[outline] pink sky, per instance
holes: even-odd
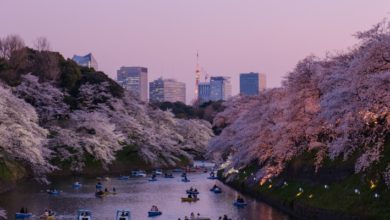
[[[66,0],[62,1],[44,0],[25,1],[19,0],[0,0],[0,36],[11,34],[18,34],[24,38],[27,44],[32,45],[33,40],[40,36],[48,37],[53,50],[60,51],[65,57],[70,57],[74,54],[82,55],[91,52],[95,55],[100,69],[115,79],[117,69],[121,66],[144,66],[149,68],[149,82],[161,76],[168,78],[175,78],[187,84],[187,102],[193,98],[195,58],[197,49],[200,55],[200,65],[211,75],[223,75],[232,77],[233,93],[237,95],[239,88],[239,72],[266,72],[269,87],[278,87],[285,75],[294,68],[295,64],[306,56],[312,54],[322,57],[328,52],[334,52],[346,49],[357,43],[352,35],[357,31],[367,29],[390,15],[390,0],[329,0],[325,1],[309,0],[267,0],[195,0],[191,1],[181,0],[156,0],[152,1],[142,0],[137,1],[127,0],[106,1],[102,0]]]

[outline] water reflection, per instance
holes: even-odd
[[[51,208],[57,213],[61,215],[61,219],[73,219],[77,209],[83,208],[91,210],[95,219],[115,219],[116,210],[130,210],[132,219],[137,220],[148,219],[147,214],[152,205],[157,205],[159,209],[164,213],[161,216],[153,218],[160,220],[176,220],[185,216],[189,216],[191,212],[199,213],[203,216],[207,216],[214,220],[225,214],[235,220],[252,220],[256,219],[267,220],[286,220],[290,218],[265,204],[243,196],[248,203],[248,207],[239,209],[233,206],[232,202],[238,193],[219,182],[207,179],[208,174],[189,174],[188,176],[191,182],[187,183],[181,182],[181,179],[177,173],[174,179],[158,177],[158,181],[149,183],[148,178],[132,178],[129,180],[120,180],[114,177],[107,181],[101,181],[110,191],[114,186],[118,194],[114,195],[109,195],[102,199],[94,196],[96,179],[76,178],[69,178],[65,180],[53,180],[53,184],[52,188],[62,190],[61,194],[57,196],[49,195],[44,191],[48,188],[33,182],[22,184],[12,191],[0,196],[0,206],[6,209],[10,219],[14,219],[14,213],[20,210],[21,207],[28,207],[29,211],[37,215],[41,214],[45,208]],[[200,192],[199,196],[200,200],[195,203],[185,203],[181,202],[181,197],[186,197],[185,190],[192,186],[196,187]],[[224,190],[222,194],[214,194],[208,190],[216,183]],[[76,189],[72,188],[72,182],[79,181],[83,184],[80,189]]]

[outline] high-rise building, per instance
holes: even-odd
[[[185,103],[186,101],[186,90],[185,83],[176,81],[177,80],[171,79],[164,79],[160,78],[156,80],[153,80],[155,81],[149,83],[149,96],[150,102],[180,102]]]
[[[232,90],[230,81],[230,77],[227,77],[220,76],[216,77],[212,77],[210,78],[210,82],[203,82],[199,83],[198,90],[199,91],[198,98],[200,103],[202,103],[212,100],[210,101],[226,100],[231,97],[231,90]]]
[[[98,65],[96,60],[92,54],[90,53],[84,56],[74,55],[72,58],[72,60],[76,62],[78,65],[90,68],[95,68],[93,69],[98,70]]]
[[[200,82],[198,85],[198,99],[199,103],[202,103],[210,101],[210,83],[208,82]]]
[[[251,72],[249,73],[241,73],[240,76],[240,94],[252,96],[259,95],[260,92],[265,90],[266,88],[266,78],[265,74],[261,73],[257,73]]]
[[[139,99],[146,102],[147,100],[148,94],[147,96],[148,88],[148,79],[147,77],[148,73],[148,69],[144,67],[126,67],[122,66],[117,72],[117,82],[124,88],[130,91],[134,94],[139,97]]]
[[[210,80],[210,100],[215,101],[222,100],[226,100],[231,97],[232,89],[231,83],[230,81],[230,77],[216,76],[218,77],[211,77]]]

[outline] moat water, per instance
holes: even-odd
[[[217,220],[221,216],[226,215],[233,220],[287,220],[289,217],[277,210],[266,204],[242,195],[248,204],[245,208],[238,208],[232,205],[234,200],[240,193],[216,180],[208,180],[208,173],[189,173],[187,178],[191,181],[186,183],[181,181],[180,173],[174,173],[175,178],[169,179],[170,178],[157,177],[157,181],[153,182],[148,181],[149,177],[131,178],[128,180],[119,180],[118,177],[112,177],[108,180],[102,180],[103,185],[110,190],[115,186],[117,193],[116,195],[109,195],[103,198],[97,198],[95,195],[95,185],[97,182],[96,178],[83,178],[83,177],[52,180],[52,185],[48,186],[39,184],[33,181],[24,183],[19,185],[13,190],[4,194],[0,195],[0,207],[6,209],[9,219],[14,219],[15,213],[19,211],[21,207],[25,207],[36,216],[31,219],[39,219],[39,215],[46,209],[51,209],[57,213],[56,219],[75,219],[76,211],[81,208],[91,210],[93,214],[93,219],[115,219],[116,210],[130,210],[132,220],[156,219],[157,220],[175,220],[189,216],[191,212],[198,213],[203,217],[208,217],[213,220]],[[200,200],[193,203],[182,202],[180,197],[187,197],[186,192],[184,192],[192,186],[197,188],[200,192],[199,196]],[[160,216],[152,218],[147,218],[147,213],[150,209],[152,205],[156,205],[164,213]],[[220,194],[216,194],[208,190],[215,184],[221,187],[223,192]],[[61,191],[60,195],[50,195],[44,191],[50,187]],[[83,186],[78,189],[73,189],[71,184],[78,180]]]

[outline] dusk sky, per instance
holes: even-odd
[[[199,51],[201,65],[208,74],[228,76],[232,77],[233,94],[237,94],[239,89],[239,72],[266,72],[268,87],[277,87],[288,72],[292,70],[298,61],[311,54],[322,57],[328,52],[335,52],[347,49],[357,43],[353,36],[355,32],[365,30],[385,18],[389,17],[390,7],[390,0],[330,0],[326,1],[304,0],[295,1],[265,0],[242,1],[236,0],[220,0],[198,1],[172,0],[139,1],[125,0],[112,1],[94,0],[68,0],[64,1],[42,0],[27,1],[9,0],[0,0],[0,38],[10,34],[19,34],[29,46],[37,37],[46,36],[50,42],[53,50],[61,52],[66,58],[76,54],[82,55],[92,52],[98,61],[99,69],[115,79],[117,69],[121,66],[146,66],[149,70],[149,82],[161,76],[165,78],[174,78],[187,84],[187,102],[193,98],[196,53]]]

